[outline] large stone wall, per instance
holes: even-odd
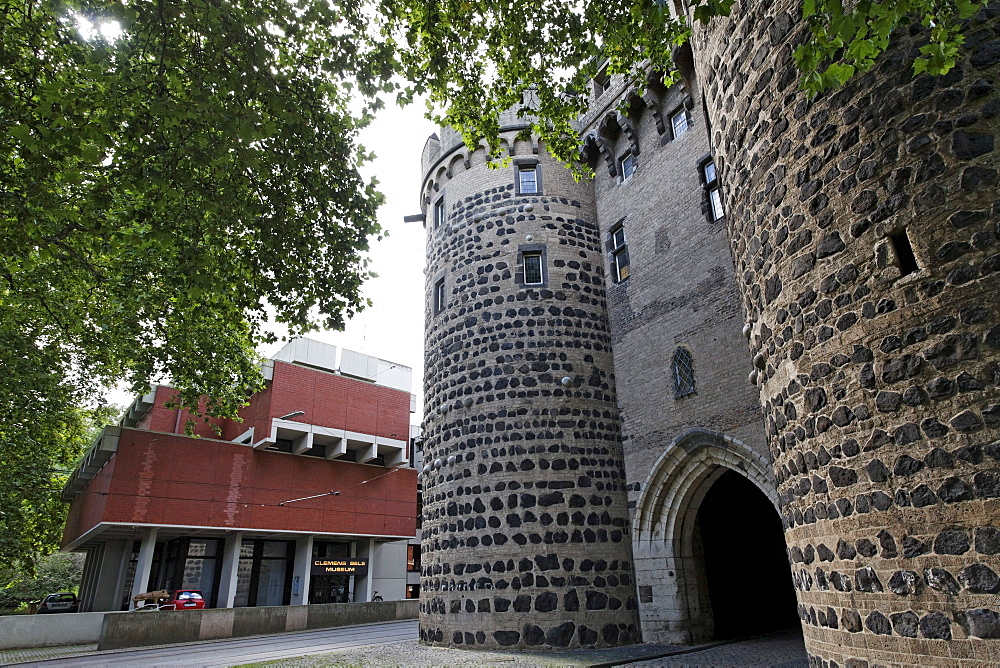
[[[546,647],[607,646],[639,641],[624,478],[603,279],[602,245],[594,216],[591,184],[577,183],[535,143],[514,140],[514,132],[505,134],[514,161],[539,161],[542,193],[519,196],[514,182],[516,166],[488,170],[483,149],[468,155],[449,132],[429,140],[424,156],[427,245],[427,285],[424,453],[420,633],[422,642],[463,647]],[[521,257],[524,250],[544,252],[545,284],[525,285]],[[446,217],[436,226],[433,213],[438,200],[443,200]],[[438,304],[437,285],[443,280],[444,301]]]
[[[997,3],[971,20],[957,68],[944,77],[912,76],[911,55],[926,34],[902,29],[874,71],[812,101],[796,90],[798,76],[790,52],[804,36],[796,2],[740,2],[730,19],[718,19],[693,34],[694,57],[709,113],[729,211],[728,226],[756,364],[768,441],[772,452],[807,648],[815,665],[994,665],[998,662],[1000,562],[1000,365],[998,222],[1000,218],[997,73],[1000,50]],[[912,247],[918,270],[907,274],[904,233]]]
[[[666,89],[652,84],[641,99],[629,90],[623,77],[613,77],[608,87],[595,97],[581,125],[595,173],[594,184],[598,226],[606,245],[617,226],[623,227],[630,260],[630,275],[616,283],[610,248],[605,250],[606,284],[618,400],[622,415],[622,440],[632,522],[650,526],[662,520],[639,502],[659,496],[690,471],[701,471],[705,478],[691,487],[707,486],[718,465],[750,475],[737,457],[722,463],[693,450],[694,441],[756,459],[760,476],[753,480],[774,498],[769,452],[763,430],[757,389],[746,378],[753,366],[741,331],[745,322],[724,220],[712,220],[702,169],[711,154],[707,124],[692,71],[684,82]],[[714,622],[708,589],[699,539],[681,540],[685,528],[679,528],[676,537],[633,531],[633,549],[644,642],[685,643],[707,641],[713,636]],[[675,395],[672,358],[679,346],[692,355],[695,389],[691,394]],[[663,512],[683,519],[678,524],[696,522],[697,492],[677,495]],[[636,172],[623,181],[620,160],[628,151],[637,154]],[[688,119],[688,129],[675,137],[669,118],[682,109]]]

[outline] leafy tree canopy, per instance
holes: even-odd
[[[73,464],[86,442],[83,435],[106,386],[125,380],[138,393],[153,379],[168,379],[180,389],[179,403],[195,408],[204,394],[209,414],[231,415],[262,382],[256,345],[269,338],[266,321],[278,321],[294,335],[318,326],[337,328],[360,307],[369,238],[381,234],[374,215],[383,197],[357,171],[370,157],[355,137],[370,118],[393,67],[390,41],[368,39],[371,23],[358,3],[289,0],[0,0],[0,368],[5,371],[0,393],[0,562],[31,559],[57,545],[65,508],[57,499],[63,470]]]
[[[578,140],[572,122],[587,107],[586,84],[606,63],[607,73],[627,75],[635,87],[643,90],[650,72],[673,73],[672,50],[690,37],[690,24],[672,9],[682,4],[674,0],[587,0],[581,3],[562,3],[543,0],[495,0],[487,3],[464,0],[384,0],[390,34],[401,33],[400,42],[407,44],[402,57],[408,79],[417,83],[415,90],[427,93],[432,107],[443,110],[438,121],[458,128],[470,147],[485,139],[499,151],[497,114],[526,102],[536,120],[534,132],[544,139],[549,150],[568,163],[577,156]],[[961,24],[982,5],[982,0],[860,0],[844,4],[841,0],[802,0],[801,9],[810,37],[795,50],[795,59],[802,71],[802,87],[811,94],[842,84],[857,72],[867,71],[887,48],[892,30],[915,19],[928,29],[928,40],[914,66],[916,72],[945,73],[953,66],[962,39]],[[730,13],[735,0],[686,0],[690,15],[700,24]]]
[[[4,324],[26,333],[22,346],[2,354],[23,356],[78,382],[127,380],[139,391],[151,378],[168,377],[182,390],[181,401],[195,407],[200,394],[211,396],[208,412],[231,414],[260,382],[255,344],[267,336],[262,326],[269,316],[298,334],[319,324],[334,329],[363,305],[359,290],[367,272],[362,253],[379,230],[374,214],[383,197],[356,170],[369,156],[354,140],[372,110],[350,108],[355,90],[372,100],[391,71],[390,45],[361,39],[369,26],[358,5],[284,0],[98,1],[3,0],[0,9],[3,38],[0,44],[0,149],[0,317]],[[121,35],[108,39],[93,27],[116,21]]]
[[[76,553],[70,554],[52,554],[40,560],[34,573],[29,573],[13,566],[0,567],[0,608],[17,608],[24,603],[41,600],[49,594],[64,591],[77,592],[80,585],[86,555]]]

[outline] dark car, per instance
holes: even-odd
[[[39,605],[37,610],[37,614],[44,614],[70,612],[77,612],[79,608],[79,602],[77,596],[71,592],[58,592],[46,596]]]

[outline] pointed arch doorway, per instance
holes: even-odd
[[[738,440],[711,430],[693,429],[678,437],[668,446],[648,476],[638,503],[633,525],[635,568],[644,641],[667,643],[693,643],[758,634],[799,625],[795,597],[769,462]]]

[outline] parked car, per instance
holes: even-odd
[[[46,596],[39,605],[37,610],[37,614],[45,614],[69,612],[77,612],[79,608],[79,602],[77,596],[71,592],[58,592]]]
[[[170,592],[168,599],[159,606],[161,610],[192,610],[205,608],[205,601],[201,591],[197,590],[175,590]]]

